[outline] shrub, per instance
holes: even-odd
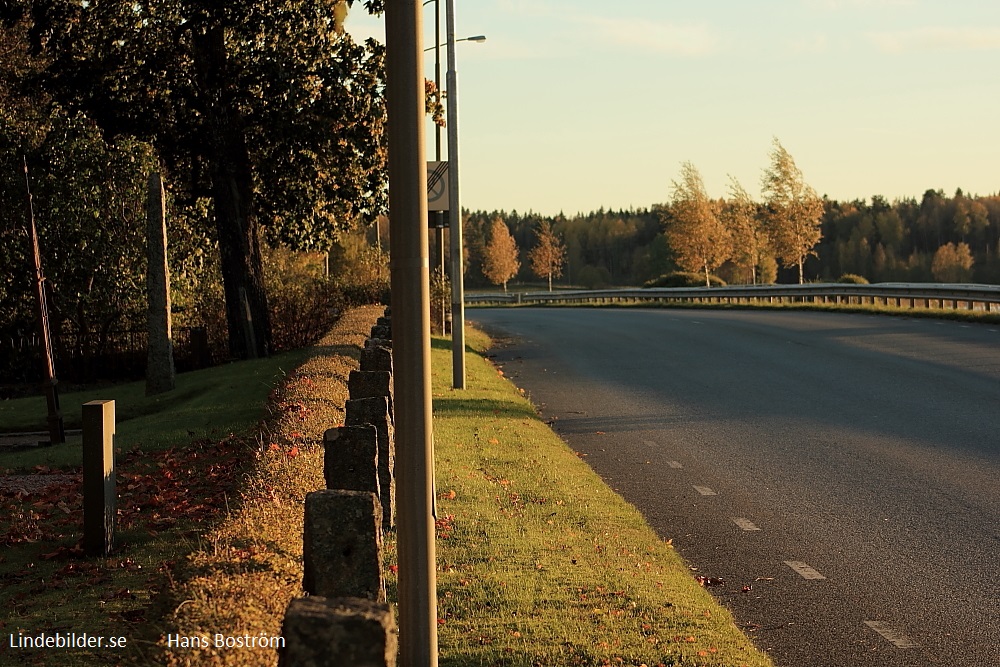
[[[869,284],[868,280],[862,276],[855,274],[843,274],[837,281],[838,283],[853,284]]]
[[[705,286],[705,277],[703,273],[678,271],[666,274],[646,282],[643,286],[644,288],[667,287],[701,287]],[[725,286],[727,283],[716,275],[709,275],[710,286],[717,287]]]
[[[336,285],[324,277],[323,256],[315,253],[300,253],[281,248],[266,250],[264,254],[265,280],[271,314],[273,347],[275,351],[289,350],[313,344],[329,331],[337,320],[345,306],[345,299]]]
[[[344,301],[346,307],[359,307],[365,305],[388,305],[390,302],[389,281],[387,277],[359,283],[338,283],[338,289]]]
[[[585,265],[578,273],[576,277],[578,282],[587,289],[599,289],[607,287],[612,283],[611,273],[604,266],[599,266]]]

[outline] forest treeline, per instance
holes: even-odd
[[[806,281],[835,281],[845,274],[858,275],[872,282],[967,282],[1000,284],[1000,196],[967,195],[960,189],[950,196],[941,190],[927,190],[921,198],[889,200],[881,196],[844,202],[822,198],[821,239],[804,263]],[[542,222],[549,224],[566,248],[564,265],[555,285],[594,288],[613,286],[639,285],[680,268],[665,232],[673,217],[672,202],[646,208],[625,210],[602,210],[573,216],[481,210],[469,212],[465,228],[468,260],[465,284],[474,289],[491,286],[481,269],[492,220],[503,220],[517,244],[521,268],[511,282],[537,282],[527,255],[537,243],[536,232]],[[761,263],[771,271],[758,272],[758,282],[798,282],[797,267],[783,268],[766,251]],[[714,273],[730,284],[752,283],[749,269],[728,259]],[[720,211],[726,206],[725,200],[715,200]]]

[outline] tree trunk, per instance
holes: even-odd
[[[267,356],[271,347],[271,327],[264,285],[258,226],[253,216],[252,203],[252,184],[249,172],[240,166],[241,157],[247,157],[245,146],[231,146],[230,160],[224,158],[212,165],[213,197],[221,260],[221,271],[224,285],[230,356],[242,359]]]
[[[704,269],[706,281],[706,287],[710,288],[711,287],[709,271],[707,263],[704,264]]]
[[[548,291],[551,293],[553,291],[552,286],[552,274],[551,271],[548,275]]]
[[[264,284],[258,225],[255,216],[253,200],[253,173],[246,137],[246,127],[229,88],[231,80],[225,41],[225,29],[217,23],[194,37],[196,65],[205,95],[205,155],[211,177],[215,220],[218,236],[225,299],[230,356],[242,359],[266,356],[271,349],[271,326]]]
[[[803,269],[804,261],[804,257],[800,257],[798,262],[799,274],[799,285],[804,284],[804,273]]]

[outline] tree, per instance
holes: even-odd
[[[667,222],[665,232],[678,264],[682,269],[693,272],[701,271],[705,274],[706,287],[710,286],[710,273],[720,266],[729,256],[730,250],[729,234],[716,214],[714,205],[707,194],[700,174],[691,162],[683,162],[681,170],[681,180],[672,182],[671,216]]]
[[[565,246],[552,229],[551,224],[545,220],[541,220],[536,231],[537,244],[529,253],[532,270],[537,277],[548,279],[548,290],[552,292],[552,279],[562,275],[562,268],[566,254]]]
[[[730,176],[729,194],[730,198],[723,209],[722,222],[728,231],[731,243],[732,259],[738,266],[750,268],[752,284],[756,285],[758,281],[757,271],[764,251],[767,246],[767,236],[758,213],[758,207],[749,194],[735,178]]]
[[[936,280],[946,283],[958,283],[970,281],[972,276],[972,268],[974,261],[969,246],[965,243],[948,243],[938,248],[933,257],[931,268],[932,274]]]
[[[327,249],[338,232],[360,219],[373,219],[385,206],[385,152],[383,146],[382,47],[371,40],[362,48],[341,31],[346,8],[344,1],[264,3],[242,0],[220,3],[204,0],[91,0],[87,2],[32,2],[33,44],[49,58],[41,81],[62,106],[84,112],[109,135],[133,135],[153,142],[182,203],[209,198],[220,252],[231,356],[262,356],[270,350],[271,332],[262,270],[261,237],[299,249]]]
[[[489,238],[483,249],[483,262],[482,271],[486,278],[494,284],[503,284],[504,293],[507,293],[507,282],[516,275],[520,267],[517,245],[506,224],[500,217],[494,217],[491,223]]]
[[[821,222],[824,204],[813,188],[806,184],[802,173],[796,165],[792,157],[775,137],[771,154],[771,167],[764,172],[762,180],[762,191],[764,195],[768,233],[777,257],[785,267],[799,266],[799,284],[804,282],[803,262],[810,255],[816,255],[815,248],[822,237]]]

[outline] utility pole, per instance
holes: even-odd
[[[60,408],[54,362],[54,356],[44,275],[42,270],[41,257],[33,208],[33,198],[31,193],[27,162],[24,157],[24,173],[28,203],[29,221],[29,236],[32,244],[35,275],[35,286],[40,325],[40,333],[43,345],[45,372],[44,388],[47,405],[47,419],[51,444],[65,443],[64,425]]]
[[[431,417],[430,309],[426,174],[423,134],[425,89],[422,62],[422,4],[417,0],[396,0],[386,3],[387,84],[386,99],[388,112],[391,299],[393,325],[394,407],[396,430],[397,518],[399,649],[400,667],[434,667],[438,666],[435,543],[433,511],[433,439]]]

